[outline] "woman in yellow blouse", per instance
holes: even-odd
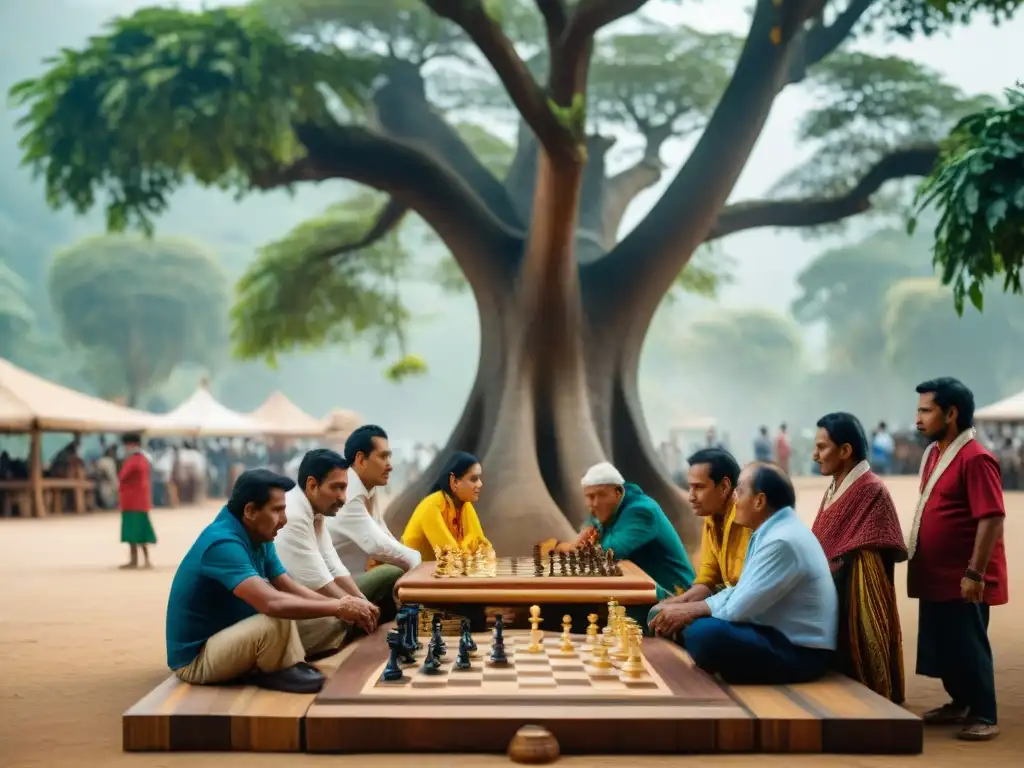
[[[482,484],[482,469],[479,459],[467,452],[457,452],[450,459],[428,495],[418,505],[405,528],[402,538],[403,544],[419,551],[424,560],[434,560],[434,546],[467,548],[482,544],[490,547],[490,543],[485,537],[473,504],[478,500]]]

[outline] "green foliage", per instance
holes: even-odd
[[[109,235],[84,239],[56,255],[50,271],[49,291],[64,341],[94,362],[86,372],[106,396],[127,395],[133,403],[144,393],[166,381],[175,367],[186,362],[212,367],[218,365],[226,349],[227,279],[215,258],[191,242],[169,238],[150,239],[140,235]],[[102,380],[96,380],[96,372],[102,373]]]
[[[941,215],[935,230],[934,260],[940,271],[943,284],[952,286],[952,295],[957,312],[962,314],[965,296],[980,312],[983,308],[983,286],[997,275],[1004,275],[1003,290],[1021,293],[1021,268],[1024,261],[1024,89],[1009,90],[1007,105],[985,109],[967,117],[957,124],[946,144],[943,158],[939,166],[920,188],[917,204],[918,211],[935,206]]]
[[[406,355],[386,368],[385,378],[394,383],[399,383],[410,377],[424,375],[427,371],[427,364],[421,357],[414,355]]]
[[[48,70],[40,77],[17,84],[10,92],[16,104],[29,106],[19,125],[27,130],[21,143],[26,163],[45,179],[47,199],[54,208],[70,206],[80,214],[92,209],[100,192],[105,191],[108,228],[116,232],[135,225],[150,231],[153,218],[167,209],[169,195],[190,177],[203,184],[246,193],[304,154],[291,129],[296,122],[324,119],[328,108],[320,88],[325,87],[353,106],[374,69],[333,49],[312,50],[287,40],[258,13],[246,8],[222,8],[200,12],[152,7],[109,22],[105,35],[92,37],[82,50],[67,49],[47,60]]]
[[[1011,19],[1021,7],[1021,0],[898,0],[898,2],[879,4],[878,14],[886,20],[891,28],[900,34],[907,36],[916,33],[931,35],[955,25],[968,24],[979,16],[988,16],[996,24]]]
[[[515,155],[515,147],[503,138],[477,123],[464,121],[453,124],[455,129],[462,139],[484,166],[499,178],[504,177],[511,165]]]
[[[394,232],[368,249],[332,257],[329,249],[362,239],[382,205],[378,195],[364,195],[328,208],[324,213],[293,228],[285,237],[264,247],[237,285],[237,301],[232,310],[232,333],[236,354],[243,359],[264,358],[274,366],[278,354],[299,349],[309,349],[350,340],[353,336],[367,334],[374,340],[373,354],[380,358],[395,341],[404,355],[403,330],[410,316],[401,301],[396,286],[409,258]]]
[[[870,166],[896,148],[939,141],[959,118],[995,102],[988,96],[967,96],[958,88],[945,82],[941,75],[917,63],[895,57],[880,57],[858,52],[838,52],[814,67],[809,74],[808,84],[816,105],[803,118],[798,129],[799,138],[816,148],[809,160],[783,178],[775,188],[775,192],[827,195],[845,194],[859,182]],[[890,210],[909,199],[910,193],[905,192],[880,210]],[[884,199],[875,199],[876,210]]]

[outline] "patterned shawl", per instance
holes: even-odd
[[[865,470],[845,488],[841,487],[832,499],[826,494],[812,528],[830,562],[858,549],[894,550],[896,562],[907,559],[907,551],[897,514],[890,495],[881,479],[869,470]]]

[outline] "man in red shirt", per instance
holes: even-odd
[[[908,541],[908,594],[919,601],[917,674],[941,679],[952,701],[923,715],[926,724],[964,724],[957,737],[974,741],[990,740],[998,735],[993,656],[988,637],[989,607],[1008,603],[1006,559],[1003,538],[1004,510],[999,461],[975,439],[973,426],[974,398],[970,390],[955,378],[941,378],[918,385],[917,431],[931,441],[921,465],[921,493]]]
[[[156,535],[150,520],[149,512],[151,505],[150,462],[141,450],[141,438],[137,435],[125,435],[123,442],[127,455],[121,467],[118,478],[118,498],[121,511],[121,541],[130,545],[130,561],[120,568],[125,569],[133,569],[138,567],[138,549],[142,550],[145,568],[150,568],[151,564],[147,545],[156,543]]]

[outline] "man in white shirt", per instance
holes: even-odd
[[[392,470],[391,453],[386,432],[377,425],[364,425],[352,432],[345,444],[345,459],[350,467],[347,501],[335,517],[327,519],[326,525],[335,549],[346,569],[358,579],[364,575],[384,587],[392,588],[401,575],[421,562],[420,552],[402,544],[389,530],[383,519],[382,510],[376,508],[376,490],[387,485]],[[394,607],[381,604],[383,622],[385,613],[390,614]]]
[[[338,557],[324,524],[325,519],[337,515],[345,502],[348,483],[348,463],[337,452],[326,449],[317,449],[304,454],[297,473],[298,485],[285,494],[287,523],[277,534],[275,546],[279,559],[290,577],[303,586],[331,598],[350,598],[344,602],[351,605],[351,616],[302,619],[297,622],[300,637],[309,657],[314,658],[337,651],[356,629],[371,631],[375,629],[381,617],[381,610],[377,604],[390,602],[391,586],[378,584],[380,579],[369,578],[365,575],[355,580]]]

